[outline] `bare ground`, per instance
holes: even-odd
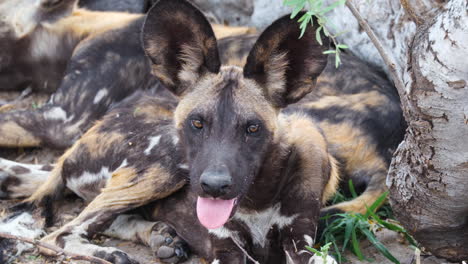
[[[52,150],[44,149],[0,149],[0,157],[26,163],[41,164],[53,163],[56,158],[61,154],[61,151]],[[391,231],[385,230],[377,231],[377,237],[402,264],[408,264],[417,263],[417,257],[413,249],[410,248],[399,235]],[[142,264],[159,263],[148,247],[131,242],[100,236],[92,241],[99,245],[116,247],[123,250],[131,255]],[[44,103],[47,99],[47,95],[37,95],[29,96],[13,105],[4,104],[6,102],[11,102],[21,94],[13,91],[8,93],[0,93],[0,102],[4,105],[0,107],[0,112],[9,111],[13,109],[19,109],[34,108]],[[46,230],[47,233],[55,230],[65,223],[74,218],[82,209],[85,205],[83,201],[76,197],[68,197],[60,203],[58,220],[54,226]],[[31,264],[60,263],[69,263],[86,264],[86,261],[71,261],[61,257],[49,257],[41,256],[36,248],[24,252],[11,263]],[[353,264],[370,263],[388,264],[392,263],[383,256],[368,242],[364,241],[361,245],[367,261],[359,261],[355,256],[348,252],[345,256],[349,263]],[[427,254],[421,254],[420,259],[422,264],[449,264],[449,262],[434,257]],[[0,213],[18,201],[0,201]],[[193,257],[184,264],[196,264],[203,263],[198,257]]]

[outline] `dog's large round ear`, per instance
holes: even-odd
[[[152,73],[162,81],[174,94],[179,95],[183,94],[188,88],[206,73],[218,73],[220,68],[220,63],[216,39],[210,24],[201,12],[191,4],[184,0],[160,0],[148,12],[143,28],[143,33],[142,38],[144,50],[152,63]]]
[[[300,38],[300,30],[298,22],[289,18],[288,15],[277,20],[264,31],[259,38],[250,52],[244,70],[244,77],[255,80],[264,89],[267,96],[276,107],[284,107],[299,100],[312,90],[315,86],[316,80],[327,64],[327,55],[322,53],[329,48],[329,39],[322,35],[323,46],[319,44],[316,39],[316,33],[317,21],[314,21],[314,26],[309,26],[302,37]],[[300,12],[299,17],[304,14]]]

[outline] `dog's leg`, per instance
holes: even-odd
[[[185,243],[176,233],[174,229],[173,229],[165,223],[160,221],[154,222],[144,220],[140,215],[119,215],[103,233],[105,235],[121,239],[133,241],[149,246],[160,260],[166,263],[176,263],[188,257],[188,248]]]
[[[0,198],[21,198],[30,196],[37,188],[39,186],[45,182],[53,167],[50,165],[37,165],[21,163],[16,162],[0,158]]]
[[[367,212],[367,208],[371,206],[383,193],[387,191],[385,183],[386,176],[387,170],[383,169],[376,172],[369,176],[370,180],[367,185],[365,191],[357,197],[350,201],[340,203],[324,208],[321,213],[322,217],[326,217],[327,215],[331,216],[338,213],[349,212],[359,213],[364,214]],[[362,175],[362,171],[359,173]]]
[[[44,242],[50,243],[63,248],[68,251],[73,252],[92,255],[116,262],[121,263],[132,263],[134,262],[128,255],[121,251],[113,248],[104,248],[91,244],[85,239],[91,237],[99,231],[104,229],[118,214],[146,204],[151,201],[163,198],[185,185],[185,179],[169,173],[157,165],[154,165],[142,171],[137,171],[133,168],[129,167],[124,167],[117,170],[109,180],[106,186],[102,191],[83,211],[79,216],[58,230],[43,238]],[[49,254],[54,253],[43,249],[44,253]]]

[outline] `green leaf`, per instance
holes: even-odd
[[[366,214],[365,215],[366,218],[368,218],[370,214],[369,211],[375,212],[378,207],[383,204],[386,199],[388,195],[388,191],[386,191],[375,200],[373,204],[369,207]]]
[[[328,51],[324,51],[323,54],[333,54],[337,52],[334,50],[326,50]]]
[[[354,228],[355,230],[355,221],[353,220],[348,220],[346,224],[345,232],[344,237],[343,246],[342,251],[344,252],[348,243],[351,238],[351,234],[353,230]]]
[[[388,250],[381,242],[377,240],[373,233],[368,230],[364,229],[365,230],[361,230],[374,247],[382,253],[385,257],[391,261],[396,264],[400,264],[400,263]]]
[[[352,180],[351,178],[348,182],[348,184],[352,197],[355,198],[358,196],[355,190],[354,185],[352,181]]]
[[[339,54],[340,54],[338,49],[335,56],[335,67],[338,68],[338,67],[341,63],[340,57]]]
[[[342,49],[346,49],[350,48],[346,45],[342,44],[340,44],[336,45],[337,48]]]
[[[284,0],[283,3],[283,5],[288,6],[293,6],[303,3],[305,5],[306,0]]]
[[[321,37],[320,32],[322,28],[322,26],[319,26],[316,31],[316,38],[317,42],[321,45],[323,45],[323,43]]]
[[[361,249],[360,251],[359,242],[357,239],[356,230],[353,230],[352,233],[352,240],[353,252],[355,253],[359,260],[363,260],[364,259]]]
[[[309,246],[305,246],[306,249],[314,253],[315,254],[319,255],[317,256],[322,256],[322,253],[316,249]]]
[[[305,2],[301,4],[299,4],[295,7],[291,13],[291,14],[290,18],[292,19],[296,17],[299,12],[304,8],[305,4]]]
[[[301,18],[298,19],[298,22],[302,22],[307,19],[310,19],[310,17],[307,13],[303,15],[302,14]]]

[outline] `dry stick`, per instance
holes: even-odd
[[[399,77],[396,68],[396,64],[391,57],[387,54],[378,38],[376,36],[374,32],[370,27],[368,23],[362,17],[359,12],[352,3],[351,0],[347,0],[346,5],[352,13],[355,18],[357,19],[360,25],[365,31],[374,45],[377,49],[382,58],[389,69],[391,77],[393,80],[396,87],[401,98],[405,95],[405,87],[402,81]]]
[[[248,253],[240,244],[234,237],[231,237],[232,240],[241,251],[246,255],[249,260],[250,260],[255,264],[260,264],[260,263],[250,256]]]
[[[92,256],[81,255],[68,252],[56,246],[32,239],[27,238],[9,234],[7,233],[0,232],[0,237],[17,240],[35,245],[36,246],[48,249],[55,252],[58,255],[63,255],[71,259],[78,260],[82,260],[100,264],[113,264],[103,259]]]

